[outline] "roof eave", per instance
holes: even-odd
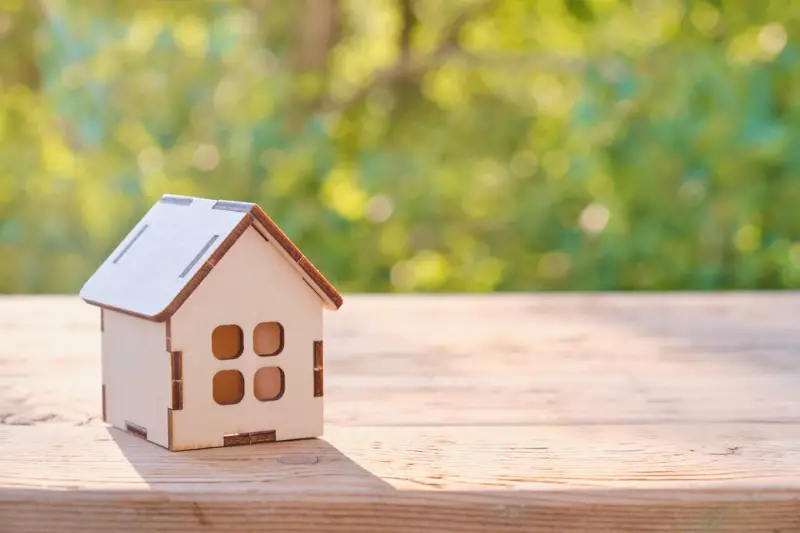
[[[254,220],[280,247],[295,264],[305,280],[306,276],[319,290],[315,291],[322,299],[327,309],[338,310],[343,304],[343,299],[341,295],[335,288],[324,276],[302,253],[286,235],[257,204],[253,204],[249,214]]]

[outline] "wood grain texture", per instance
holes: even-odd
[[[0,297],[0,471],[0,531],[549,531],[800,531],[800,294],[725,294],[721,295],[348,296],[348,306],[326,316],[326,431],[323,439],[172,453],[102,423],[99,364],[99,317],[96,310],[71,297]]]

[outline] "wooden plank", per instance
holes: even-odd
[[[599,531],[800,531],[800,376],[799,293],[738,294],[470,296],[350,296],[340,313],[326,315],[326,433],[323,439],[173,453],[102,424],[99,367],[99,318],[95,310],[71,297],[0,297],[0,416],[0,524],[12,531],[254,530],[327,531]]]
[[[798,475],[800,464],[800,431],[774,425],[642,427],[576,427],[524,428],[513,427],[409,428],[332,427],[324,439],[173,453],[112,428],[43,425],[0,429],[0,451],[3,485],[0,489],[0,518],[10,531],[35,530],[58,524],[57,531],[139,530],[144,524],[125,517],[142,516],[150,530],[193,531],[203,525],[212,530],[266,530],[280,525],[280,531],[406,531],[415,527],[431,531],[481,531],[502,526],[504,531],[596,531],[600,530],[761,531],[765,525],[780,531],[795,531],[800,522]]]
[[[745,294],[705,295],[570,295],[423,297],[419,296],[355,296],[338,312],[325,314],[326,422],[351,425],[463,425],[643,424],[769,421],[775,423],[800,423],[800,323],[800,297],[797,293]],[[86,423],[101,420],[98,317],[94,309],[73,297],[0,297],[0,327],[4,333],[0,349],[0,412],[8,423],[34,423],[40,420]],[[40,324],[47,324],[49,335],[40,335]],[[386,409],[388,402],[403,409]]]

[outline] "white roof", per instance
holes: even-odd
[[[214,208],[218,201],[199,198],[165,195],[144,216],[86,283],[80,292],[81,298],[96,304],[150,317],[156,316],[167,308],[197,271],[248,213],[253,204],[241,203],[242,209],[234,210]],[[223,202],[234,207],[239,203]]]
[[[114,309],[152,320],[163,321],[174,313],[239,237],[247,227],[254,226],[268,242],[280,250],[283,256],[318,295],[328,309],[339,309],[344,301],[338,292],[257,204],[172,195],[164,195],[129,233],[86,283],[80,292],[80,297],[91,304]]]

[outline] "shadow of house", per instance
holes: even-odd
[[[177,452],[172,452],[128,433],[108,426],[109,434],[127,460],[152,491],[166,490],[200,494],[205,493],[223,496],[244,492],[283,492],[301,491],[306,494],[327,477],[347,480],[347,488],[352,490],[377,491],[393,490],[390,485],[357,464],[324,439],[311,439]],[[320,490],[327,488],[319,485]]]

